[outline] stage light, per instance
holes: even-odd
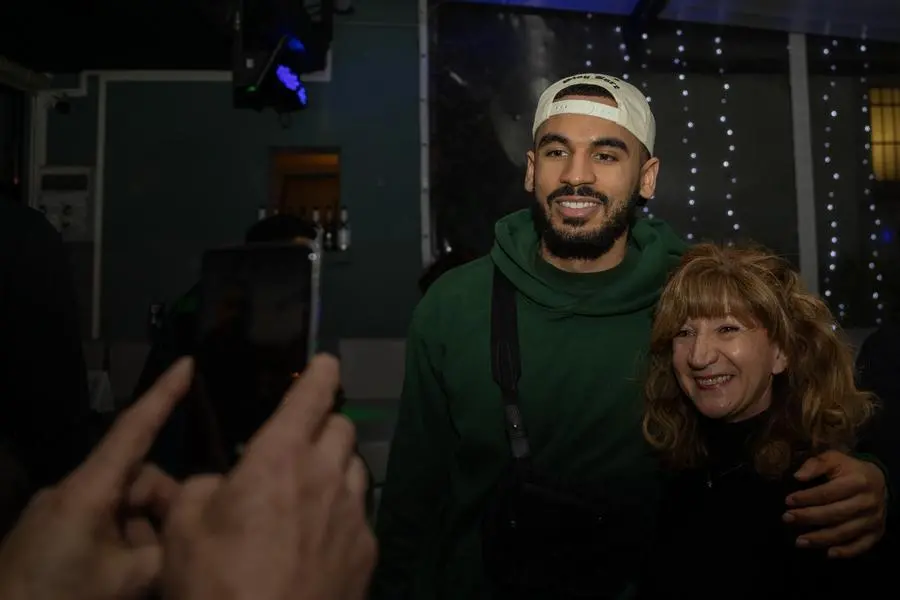
[[[299,78],[299,76],[295,73],[287,65],[278,65],[276,69],[276,76],[285,88],[295,93],[298,99],[303,106],[307,105],[308,99],[306,90]]]
[[[305,52],[306,49],[304,44],[296,37],[288,37],[287,44],[288,49],[294,52]]]
[[[270,108],[281,114],[302,110],[308,106],[309,95],[301,80],[304,74],[320,71],[327,67],[328,52],[333,36],[333,0],[312,0],[304,2],[287,2],[283,0],[237,0],[234,13],[233,84],[235,107],[259,110]]]
[[[298,39],[284,36],[258,75],[254,83],[245,87],[235,86],[234,95],[235,106],[239,108],[250,108],[260,111],[266,108],[272,108],[276,113],[284,114],[305,109],[308,105],[309,96],[293,59],[304,54],[294,50],[303,44]]]

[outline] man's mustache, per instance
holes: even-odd
[[[573,186],[568,185],[559,188],[548,195],[547,202],[549,204],[561,197],[570,196],[578,196],[592,199],[606,205],[609,201],[608,196],[588,186],[581,186],[577,188]]]

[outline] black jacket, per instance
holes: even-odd
[[[820,600],[870,597],[862,591],[869,581],[853,576],[859,572],[857,561],[830,561],[822,550],[796,548],[795,539],[802,532],[782,522],[787,495],[804,487],[792,477],[793,468],[780,479],[769,479],[758,474],[753,467],[747,441],[760,425],[757,418],[742,423],[728,424],[708,421],[704,423],[711,460],[708,467],[682,472],[673,477],[666,494],[655,548],[644,579],[642,598],[653,600],[697,600],[725,598],[732,600],[771,598],[814,598]]]

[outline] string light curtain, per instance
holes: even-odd
[[[827,199],[825,203],[827,225],[825,253],[825,271],[823,278],[824,288],[822,292],[826,298],[831,299],[835,294],[831,286],[836,273],[840,246],[839,225],[837,215],[838,196],[835,187],[842,176],[832,160],[833,124],[838,115],[837,105],[832,97],[837,87],[836,77],[838,68],[835,62],[830,61],[829,67],[830,75],[826,92],[821,96],[826,115],[823,137],[824,152],[822,159],[827,173],[825,189],[823,191]],[[840,322],[846,317],[847,299],[838,296],[831,301],[838,308],[837,315]],[[837,40],[831,39],[821,49],[821,53],[826,57],[832,56],[833,49],[840,45]]]
[[[662,161],[655,195],[644,208],[645,217],[664,219],[688,241],[754,239],[796,262],[798,250],[786,34],[664,21],[640,23],[607,15],[444,2],[435,9],[430,63],[432,71],[432,175],[433,213],[453,245],[486,252],[493,242],[493,216],[511,210],[514,204],[530,207],[535,199],[521,189],[523,166],[520,160],[531,145],[530,124],[539,92],[558,78],[587,70],[620,76],[646,93],[657,120],[656,156]],[[506,193],[501,182],[511,181]],[[738,138],[749,129],[754,134]]]
[[[882,134],[876,114],[881,90],[900,82],[900,46],[860,39],[808,36],[811,115],[813,140],[820,283],[820,292],[844,328],[866,328],[880,325],[897,306],[900,277],[897,231],[900,226],[900,206],[897,202],[899,188],[877,180],[874,150]]]
[[[734,195],[738,181],[736,175],[734,160],[735,145],[734,140],[734,132],[727,115],[730,85],[726,76],[724,51],[722,45],[722,39],[720,35],[716,35],[713,40],[715,54],[719,59],[719,74],[722,78],[721,89],[721,112],[718,116],[718,121],[724,134],[724,145],[721,164],[726,181],[725,185],[726,191],[724,195],[725,212],[731,229],[737,234],[741,227],[733,204]],[[729,244],[733,243],[729,239]]]
[[[871,226],[867,241],[867,247],[870,257],[867,268],[870,277],[871,297],[875,312],[874,324],[879,325],[883,322],[883,315],[885,307],[881,289],[884,277],[881,271],[879,262],[880,258],[879,247],[882,235],[882,223],[877,206],[872,197],[872,183],[875,178],[871,159],[873,135],[871,124],[867,122],[864,126],[863,146],[861,163],[864,180],[862,189],[863,199],[869,214],[869,219]],[[869,77],[870,65],[867,54],[868,48],[864,35],[862,41],[857,44],[862,64],[863,73],[860,77],[861,99],[861,110],[864,115],[870,115]]]
[[[648,65],[647,60],[653,51],[645,44],[649,38],[647,33],[643,31],[635,32],[641,41],[640,47],[636,48],[638,52],[644,54],[641,61],[639,72],[640,76],[639,80],[632,80],[630,69],[632,64],[631,57],[626,38],[625,31],[621,25],[617,24],[613,29],[620,41],[618,46],[621,53],[622,62],[621,71],[621,77],[625,80],[630,82],[643,92],[648,102],[652,106],[652,96],[649,95],[647,77]],[[654,216],[649,206],[643,206],[642,211],[647,217],[652,219]]]
[[[695,229],[698,221],[697,212],[697,192],[698,184],[697,177],[699,160],[698,151],[690,147],[695,125],[691,111],[691,98],[688,83],[687,67],[684,55],[686,49],[683,30],[679,28],[676,32],[676,54],[672,61],[676,70],[677,86],[680,90],[682,101],[682,109],[684,113],[684,129],[681,141],[688,151],[689,161],[689,174],[687,190],[687,201],[691,224],[685,235],[686,239],[692,242],[695,238]]]

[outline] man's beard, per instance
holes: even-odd
[[[644,203],[637,187],[626,203],[612,208],[609,197],[587,186],[577,188],[566,186],[556,190],[550,194],[545,202],[538,200],[532,205],[532,215],[536,231],[545,248],[551,255],[561,259],[578,260],[595,260],[607,253],[618,239],[627,234],[636,221],[638,208]],[[589,230],[580,229],[587,225],[588,221],[580,218],[565,218],[564,223],[576,229],[562,231],[555,229],[550,219],[551,206],[554,200],[564,196],[580,196],[601,202],[608,212],[606,221],[599,229]]]

